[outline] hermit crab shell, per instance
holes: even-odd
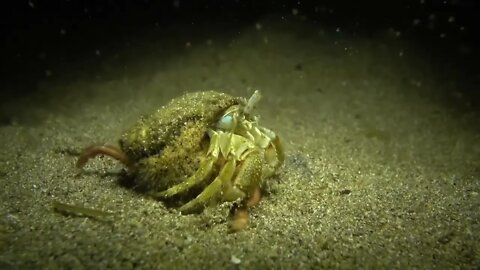
[[[208,129],[214,129],[223,112],[231,106],[245,103],[244,99],[213,91],[188,93],[172,100],[153,114],[142,118],[130,129],[123,134],[119,142],[122,151],[127,155],[134,166],[135,181],[138,185],[151,191],[161,191],[181,182],[195,173],[199,166],[201,160],[206,154],[208,148],[209,140],[207,133]]]

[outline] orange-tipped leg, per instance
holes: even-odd
[[[82,168],[88,161],[90,159],[95,157],[99,155],[103,155],[111,157],[121,162],[130,170],[132,169],[132,165],[129,159],[121,149],[115,146],[109,145],[104,145],[102,146],[90,146],[83,150],[78,159],[76,165],[78,168]]]
[[[249,198],[245,203],[245,205],[248,209],[249,208],[256,206],[261,200],[261,192],[259,187],[256,187],[252,192]]]
[[[249,223],[249,215],[248,208],[244,206],[242,206],[236,209],[233,217],[230,223],[230,232],[234,233],[240,231],[241,231],[247,228]]]
[[[247,228],[249,223],[249,213],[248,209],[255,206],[259,203],[261,199],[261,195],[260,188],[256,187],[253,191],[249,199],[244,202],[242,206],[236,209],[235,210],[234,215],[231,222],[230,223],[230,231],[233,232],[237,232],[243,230]]]

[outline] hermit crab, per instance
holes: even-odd
[[[251,97],[247,99],[213,91],[187,93],[174,99],[151,115],[142,118],[130,129],[123,134],[119,141],[119,147],[111,145],[93,145],[82,151],[78,159],[76,167],[82,168],[89,159],[99,155],[109,156],[123,163],[128,174],[132,175],[136,185],[146,191],[150,195],[161,200],[180,202],[179,212],[187,214],[200,211],[209,205],[226,201],[237,202],[230,228],[234,231],[243,230],[248,224],[248,208],[255,206],[260,200],[260,191],[265,179],[273,175],[284,162],[284,152],[279,137],[272,131],[259,125],[257,116],[252,113],[261,96],[260,91],[255,91]]]

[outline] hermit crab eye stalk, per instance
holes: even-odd
[[[248,100],[244,99],[243,104],[237,105],[232,106],[226,110],[221,118],[217,121],[216,127],[224,131],[234,131],[237,127],[237,123],[242,122],[246,119],[255,121],[257,118],[251,115],[256,105],[262,97],[260,93],[257,89],[253,94]]]
[[[222,116],[220,120],[218,121],[217,126],[219,129],[226,130],[232,130],[235,128],[236,124],[236,120],[232,114],[227,114],[223,116]]]

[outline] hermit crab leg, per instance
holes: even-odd
[[[276,153],[277,153],[278,163],[276,167],[277,170],[284,162],[285,158],[285,154],[284,149],[280,141],[280,140],[279,136],[275,136],[275,137],[272,141],[272,142],[275,147]]]
[[[234,215],[230,223],[230,231],[232,232],[236,232],[240,231],[244,229],[248,226],[249,220],[249,213],[248,209],[253,207],[255,206],[260,202],[261,198],[261,192],[259,187],[256,187],[252,192],[252,193],[248,199],[243,203],[243,205],[238,208],[234,210]]]
[[[223,183],[230,182],[232,178],[235,171],[236,163],[234,159],[229,159],[224,166],[217,177],[195,198],[179,208],[179,211],[183,213],[189,213],[194,212],[197,208],[201,206],[205,206],[210,200],[214,198],[216,194],[220,194],[222,189]]]
[[[212,168],[214,163],[214,158],[210,158],[203,161],[200,165],[199,169],[190,177],[184,181],[178,184],[173,186],[166,190],[161,192],[150,194],[156,198],[168,198],[173,196],[187,191],[191,188],[205,179],[209,177],[212,172]]]
[[[83,150],[78,159],[76,164],[77,168],[81,168],[87,163],[89,159],[93,158],[99,155],[109,156],[119,161],[125,165],[129,170],[134,169],[129,159],[123,151],[119,148],[115,146],[109,145],[103,145],[101,146],[90,146]]]
[[[164,191],[152,194],[153,197],[162,198],[167,198],[188,191],[192,187],[204,180],[208,178],[212,172],[212,168],[218,157],[220,153],[219,144],[219,135],[212,131],[209,134],[211,142],[207,154],[208,158],[201,162],[199,169],[191,176],[187,179],[176,185],[175,185]]]
[[[234,189],[247,191],[249,197],[244,199],[241,206],[235,210],[233,218],[230,224],[230,230],[233,232],[239,231],[244,229],[248,226],[249,220],[249,216],[248,209],[258,204],[261,199],[260,184],[262,176],[261,155],[259,151],[250,152],[239,168],[238,173],[234,180],[232,181],[233,185],[231,188]],[[227,200],[236,199],[234,198],[223,198]],[[233,192],[224,192],[225,195]]]

